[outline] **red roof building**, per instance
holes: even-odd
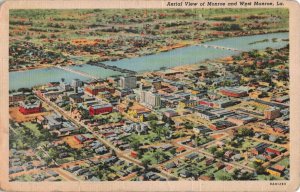
[[[42,111],[42,105],[40,101],[38,100],[34,102],[20,102],[19,110],[22,114],[26,115],[31,114],[38,113]]]
[[[246,93],[248,92],[240,89],[234,88],[224,88],[220,90],[220,93],[226,96],[233,97],[237,98],[247,96],[248,94]]]
[[[97,105],[93,105],[89,108],[89,112],[90,116],[98,115],[99,114],[108,113],[112,112],[113,108],[111,104],[95,104]]]

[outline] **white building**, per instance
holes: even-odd
[[[140,100],[141,102],[146,104],[147,105],[148,105],[153,108],[156,107],[160,107],[161,105],[161,98],[159,94],[151,92],[152,91],[141,91]]]
[[[136,76],[127,76],[125,77],[120,77],[119,83],[121,88],[125,89],[126,88],[132,88],[130,89],[136,88],[137,80]]]

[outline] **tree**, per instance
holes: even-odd
[[[213,154],[217,151],[217,147],[213,146],[214,147],[209,148],[209,152]]]
[[[224,153],[224,151],[222,150],[218,150],[216,151],[215,151],[214,155],[218,158],[219,158],[223,157]]]
[[[148,170],[150,163],[151,165],[151,160],[147,158],[143,158],[142,160],[142,164],[146,171],[147,170]]]
[[[242,136],[253,136],[254,133],[252,129],[246,128],[242,128],[238,130],[238,134]]]
[[[243,75],[247,77],[249,77],[249,76],[254,74],[252,69],[250,67],[246,67],[244,68],[243,69]]]
[[[129,144],[131,148],[134,148],[132,149],[136,151],[140,148],[139,147],[141,144],[139,140],[135,138],[133,138],[130,143],[131,144]]]
[[[255,161],[254,160],[253,164],[255,171],[256,169],[257,174],[261,174],[265,173],[265,169],[262,165],[262,163]]]
[[[69,29],[74,30],[77,28],[73,25],[71,25],[70,24]]]
[[[156,115],[154,113],[150,113],[147,118],[149,122],[150,121],[157,120],[158,119]]]

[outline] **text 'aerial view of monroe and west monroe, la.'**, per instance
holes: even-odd
[[[9,181],[129,181],[222,180],[289,180],[290,171],[289,154],[289,50],[288,9],[109,9],[43,10],[10,10],[9,45]]]

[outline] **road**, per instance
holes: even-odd
[[[67,119],[79,127],[83,127],[84,128],[94,135],[95,139],[96,138],[105,145],[115,151],[116,155],[139,166],[142,166],[143,168],[143,164],[138,160],[126,155],[120,150],[100,136],[89,127],[85,125],[81,122],[72,118],[69,114],[57,106],[55,104],[36,94],[37,97],[43,102],[44,102],[54,109],[53,110],[62,115]],[[170,173],[162,173],[164,172],[160,173],[164,176],[168,177],[166,178],[173,177],[175,176],[168,174]],[[149,168],[156,168],[153,166],[149,166]]]

